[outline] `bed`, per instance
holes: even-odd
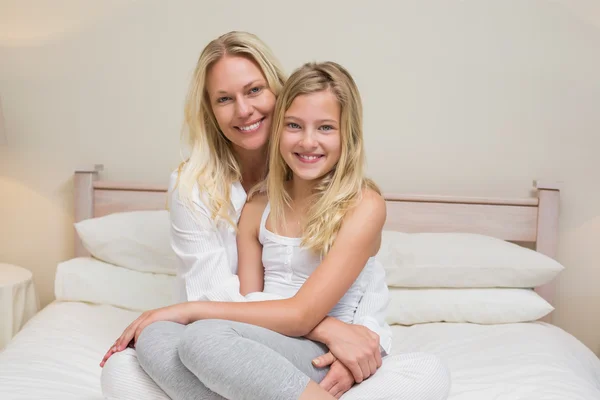
[[[75,258],[60,266],[56,279],[57,299],[32,318],[0,354],[0,399],[69,399],[92,400],[102,399],[99,363],[105,351],[122,331],[140,312],[141,305],[158,305],[169,301],[169,277],[150,273],[143,282],[136,278],[137,271],[121,271],[117,278],[104,271],[76,235]],[[426,351],[439,355],[449,367],[452,377],[451,400],[576,399],[600,399],[600,362],[597,356],[574,337],[553,324],[550,313],[535,321],[495,324],[436,322],[391,326],[394,334],[393,355],[408,351]],[[441,196],[385,195],[389,211],[385,229],[406,232],[458,232],[480,234],[528,246],[550,257],[554,257],[557,243],[559,188],[552,184],[536,181],[532,197],[521,199],[464,198]],[[100,171],[96,169],[75,172],[75,220],[84,221],[123,212],[165,210],[165,187],[102,181],[99,177]],[[535,287],[535,293],[552,304],[554,281]],[[123,298],[121,289],[135,281],[139,289]],[[122,302],[136,302],[140,307],[123,307]]]

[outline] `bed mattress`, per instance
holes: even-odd
[[[441,357],[450,369],[452,382],[450,400],[568,400],[600,400],[600,361],[595,354],[574,337],[556,326],[540,322],[530,322],[517,324],[495,325],[482,325],[462,323],[434,323],[405,327],[393,326],[394,339],[392,354],[413,351],[431,352]]]
[[[440,356],[450,369],[452,377],[451,400],[514,400],[518,399],[543,400],[600,400],[600,359],[572,336],[555,326],[539,322],[489,326],[470,324],[425,324],[408,327],[394,326],[393,354],[416,351],[430,352]],[[56,301],[38,313],[0,354],[0,400],[36,399],[61,400],[73,399],[84,400],[101,400],[99,363],[104,353],[123,330],[139,313],[105,305],[95,305],[79,302],[62,302]]]
[[[103,399],[100,388],[100,379],[101,369],[99,364],[105,352],[127,325],[140,314],[106,305],[95,305],[79,302],[53,302],[32,318],[14,338],[0,355],[0,400],[32,400],[36,399],[61,400],[75,399],[80,400],[98,400]]]

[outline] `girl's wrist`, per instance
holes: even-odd
[[[200,319],[200,313],[202,305],[202,302],[192,301],[194,302],[187,302],[179,304],[182,320],[182,324],[186,325],[194,322]]]

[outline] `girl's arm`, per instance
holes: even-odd
[[[259,240],[259,232],[262,213],[266,205],[266,196],[257,196],[251,201],[246,203],[242,211],[240,219],[238,223],[237,246],[238,252],[238,274],[240,282],[240,291],[243,296],[253,292],[262,292],[264,287],[264,268],[262,262],[262,246]]]
[[[322,262],[293,297],[289,299],[249,303],[191,302],[180,305],[184,308],[182,313],[188,323],[202,319],[223,319],[253,324],[290,336],[304,336],[310,333],[324,318],[331,309],[335,306],[357,278],[371,256],[376,254],[386,216],[386,208],[384,199],[374,191],[365,190],[357,206],[346,215],[333,246]]]

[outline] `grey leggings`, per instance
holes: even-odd
[[[186,399],[219,400],[227,399],[244,400],[279,400],[298,399],[311,379],[318,383],[325,377],[329,369],[313,367],[311,360],[329,351],[325,345],[303,338],[293,338],[254,325],[222,320],[201,320],[187,326],[165,321],[153,323],[144,329],[137,342],[136,349],[140,364],[146,372],[173,400]]]

